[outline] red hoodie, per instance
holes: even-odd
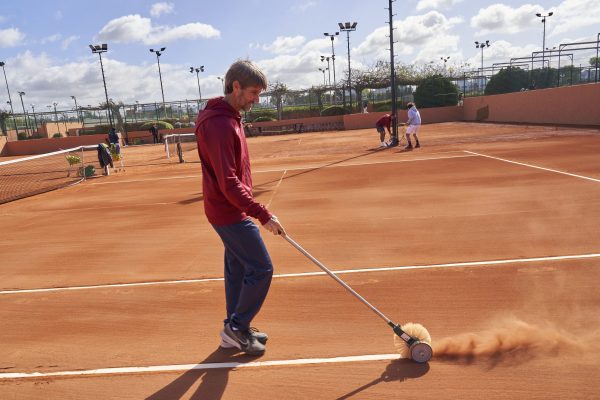
[[[216,225],[227,225],[240,222],[250,216],[259,220],[262,225],[269,221],[272,215],[265,207],[254,200],[252,192],[252,181],[248,148],[239,112],[234,109],[220,97],[209,100],[204,110],[200,111],[197,119],[195,131],[202,167],[203,177],[203,192],[205,213],[210,223]]]

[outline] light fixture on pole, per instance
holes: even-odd
[[[80,113],[77,102],[76,97],[77,96],[71,95],[71,97],[74,101],[75,105],[75,108],[77,115],[78,122],[82,122],[81,120]]]
[[[199,79],[199,72],[204,72],[204,66],[201,66],[196,68],[194,67],[190,67],[190,73],[192,73],[195,71],[197,76],[197,80],[199,95],[199,100],[201,100],[201,91]]]
[[[37,133],[38,127],[37,120],[35,112],[35,104],[30,104],[30,105],[32,109],[34,120],[34,128],[32,128],[32,132],[34,129]]]
[[[108,98],[106,82],[103,67],[102,57],[101,54],[107,51],[107,44],[103,44],[99,45],[88,45],[94,54],[98,54],[99,56],[102,74],[103,81],[106,100],[106,104],[108,113],[109,123],[112,129],[113,125],[113,121],[111,109],[109,105],[109,98]]]
[[[156,54],[159,73],[159,77],[160,81],[162,98],[163,108],[165,107],[165,103],[163,85],[161,72],[160,65],[160,57],[162,54],[166,49],[166,47],[163,47],[159,50],[149,49],[149,51]],[[165,112],[166,114],[166,110],[165,108]]]
[[[484,48],[489,47],[490,47],[489,39],[484,42],[481,42],[475,41],[475,47],[481,49],[481,70],[482,79],[481,81],[483,87],[483,75],[484,71],[483,56],[483,52]]]
[[[546,18],[552,16],[554,12],[549,12],[549,13],[545,15],[541,13],[536,13],[537,18],[541,18],[541,22],[543,23],[543,32],[542,61],[542,69],[544,66],[545,50],[545,44],[546,24]]]
[[[225,88],[224,79],[223,77],[219,77],[219,76],[216,78],[222,82],[223,93],[225,94]]]
[[[54,108],[55,118],[55,120],[58,132],[56,132],[60,134],[60,129],[58,121],[57,106],[58,104],[55,100],[52,104]]]
[[[356,30],[357,22],[350,23],[349,21],[344,23],[338,23],[340,31],[344,31],[347,33],[348,53],[348,85],[350,100],[350,108],[352,111],[352,98],[351,77],[350,54],[350,47],[349,36],[350,32]]]
[[[6,104],[9,104],[11,109],[11,114],[13,118],[13,121],[15,129],[17,135],[18,137],[18,130],[16,121],[14,117],[14,112],[12,103],[12,99],[11,97],[8,83],[5,70],[5,62],[1,60],[0,65],[3,69],[3,71],[5,79],[9,100]]]
[[[323,78],[324,86],[326,86],[326,82],[325,73],[327,69],[325,68],[326,69],[320,68],[317,69],[323,73]]]
[[[332,54],[331,58],[332,60],[333,70],[334,84],[334,88],[336,85],[336,78],[335,59],[334,42],[334,38],[339,35],[339,32],[335,32],[332,34],[327,33],[329,32],[325,32],[324,35],[325,36],[329,37],[331,40]]]
[[[328,65],[327,64],[328,76],[328,85],[331,86],[331,80],[330,63],[330,57],[326,56],[321,56],[321,60],[322,62],[326,60]]]
[[[23,112],[23,116],[25,120],[26,132],[28,132],[29,128],[26,109],[25,110],[23,99],[23,95],[27,94],[26,93],[22,91],[19,91],[18,94],[19,94],[22,105]]]

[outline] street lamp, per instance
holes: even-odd
[[[330,65],[329,60],[330,62],[330,57],[326,56],[320,56],[322,62],[326,60],[328,65],[327,67],[328,73],[328,85],[331,86],[331,78]]]
[[[339,35],[339,32],[335,32],[332,34],[327,33],[329,32],[325,32],[324,35],[325,36],[329,37],[331,39],[332,53],[331,59],[332,59],[333,68],[334,84],[334,88],[336,85],[336,79],[335,60],[334,42],[334,38]]]
[[[60,134],[60,129],[58,121],[57,106],[58,104],[55,100],[52,104],[54,108],[55,118],[55,120],[58,132],[56,132]]]
[[[29,130],[29,126],[27,118],[27,114],[24,106],[23,97],[26,93],[22,91],[19,91],[18,94],[19,94],[22,105],[24,119],[25,119],[26,132]]]
[[[481,71],[482,77],[484,72],[483,56],[483,52],[484,48],[489,47],[490,47],[489,39],[484,42],[481,42],[475,41],[475,47],[481,49]],[[481,81],[483,87],[483,76]]]
[[[350,100],[350,109],[352,109],[351,77],[350,56],[350,49],[349,36],[350,32],[356,30],[357,22],[350,23],[349,21],[344,23],[338,23],[340,31],[344,31],[347,33],[348,53],[348,84]]]
[[[13,121],[16,133],[18,136],[18,130],[14,114],[10,92],[6,75],[5,68],[5,62],[1,60],[0,65],[3,69],[3,71],[5,79],[7,90],[9,99],[10,100],[6,103],[9,104],[11,108],[11,114],[13,118]]]
[[[204,72],[204,66],[201,66],[196,68],[194,67],[190,67],[190,73],[192,73],[195,71],[197,76],[197,80],[199,93],[199,100],[201,100],[201,91],[199,79],[199,72]]]
[[[546,15],[545,15],[541,13],[536,13],[536,16],[542,19],[541,21],[543,24],[543,42],[542,51],[543,49],[542,56],[542,68],[544,65],[544,60],[545,53],[544,51],[545,47],[545,43],[546,23],[546,18],[552,16],[554,12],[550,12]]]
[[[225,95],[225,91],[224,78],[218,76],[217,79],[221,81],[222,82],[223,92]]]
[[[38,127],[35,111],[35,104],[30,104],[31,107],[33,112],[34,122],[35,130],[37,133]],[[33,132],[33,127],[32,130]]]
[[[149,51],[155,53],[157,57],[158,68],[159,72],[159,76],[161,88],[163,107],[165,107],[164,103],[165,103],[164,97],[164,93],[160,65],[160,57],[166,48],[167,47],[163,47],[159,50],[149,49]],[[165,111],[166,113],[166,108]]]
[[[323,73],[323,76],[324,86],[326,86],[325,71],[326,73],[327,68],[323,69],[324,68],[319,68],[317,69]]]
[[[94,54],[98,54],[99,56],[101,67],[103,81],[107,107],[110,127],[113,128],[113,120],[110,106],[109,105],[109,101],[106,84],[104,71],[103,68],[102,58],[101,54],[107,51],[107,44],[103,44],[99,45],[88,45]]]
[[[74,101],[75,105],[75,109],[77,114],[78,122],[82,123],[81,119],[80,114],[77,103],[76,96],[72,95],[71,96],[71,97]]]

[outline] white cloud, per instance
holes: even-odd
[[[550,32],[549,36],[555,36],[563,33],[581,28],[600,24],[600,0],[565,0],[555,9],[549,11],[554,11],[554,15],[547,19],[547,26]],[[596,29],[595,33],[599,32]]]
[[[61,20],[63,19],[63,15],[61,11],[59,10],[54,13],[54,19],[57,20]]]
[[[41,39],[40,43],[42,44],[51,43],[55,42],[61,39],[62,35],[60,34],[54,34],[52,35]]]
[[[9,29],[0,30],[0,48],[14,47],[22,43],[23,38],[24,40],[25,35],[15,28],[7,28]]]
[[[430,58],[433,52],[442,51],[445,56],[456,53],[458,45],[458,37],[450,34],[453,28],[462,22],[462,18],[448,18],[436,11],[431,11],[423,15],[411,16],[399,21],[395,21],[394,26],[395,55],[406,56],[413,54],[416,48],[421,49],[417,59]],[[361,44],[353,50],[353,54],[364,59],[374,60],[381,59],[389,60],[389,27],[380,27],[367,36]],[[449,47],[442,49],[439,43],[443,43]]]
[[[156,3],[151,6],[150,13],[152,17],[158,17],[162,14],[168,14],[173,12],[174,10],[174,3],[160,2]]]
[[[62,50],[66,50],[71,44],[72,43],[80,38],[81,37],[73,35],[66,38],[62,41],[61,46]]]
[[[299,11],[303,13],[307,11],[309,8],[313,8],[316,7],[317,3],[316,1],[310,0],[306,0],[300,4],[297,4],[292,7],[294,10]]]
[[[279,36],[270,44],[261,46],[263,50],[276,54],[284,54],[298,51],[298,49],[305,41],[304,37],[299,35],[292,37],[283,37]]]
[[[220,32],[210,25],[199,23],[191,23],[174,27],[164,26],[153,26],[151,20],[136,14],[120,17],[109,21],[101,30],[98,35],[98,39],[105,41],[112,41],[120,43],[141,42],[148,45],[155,44],[160,44],[180,39],[212,38],[220,36]]]
[[[471,18],[471,26],[480,30],[476,34],[483,34],[491,32],[499,32],[513,34],[532,28],[536,26],[537,18],[535,14],[541,12],[544,8],[538,5],[527,4],[523,5],[518,8],[513,8],[503,4],[495,4],[479,10],[478,14]]]
[[[453,6],[463,1],[464,0],[421,0],[417,5],[417,10],[421,11],[429,8],[436,9],[434,10],[441,9],[449,9]]]

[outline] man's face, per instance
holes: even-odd
[[[259,95],[264,90],[260,87],[253,86],[249,86],[243,89],[236,80],[233,84],[234,89],[233,93],[236,105],[236,109],[239,110],[250,111],[254,103],[259,102]]]

